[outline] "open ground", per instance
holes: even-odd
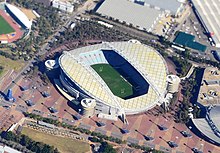
[[[4,75],[4,74],[10,70],[15,70],[13,71],[17,72],[26,64],[22,61],[15,61],[8,58],[3,57],[5,56],[0,56],[0,64],[3,68],[3,71],[0,75],[0,77]]]
[[[22,134],[26,135],[32,139],[36,141],[42,142],[47,144],[50,145],[55,146],[60,152],[65,153],[84,153],[89,151],[89,144],[85,142],[80,141],[71,139],[69,138],[59,137],[44,133],[25,127],[23,127],[22,132]]]

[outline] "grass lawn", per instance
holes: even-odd
[[[113,67],[108,64],[96,64],[91,66],[99,75],[104,81],[110,89],[114,95],[119,96],[117,97],[123,98],[127,97],[133,94],[132,85],[119,74]]]
[[[8,70],[13,69],[17,72],[25,65],[24,62],[20,61],[14,61],[8,58],[3,57],[5,56],[0,56],[0,66],[2,66],[4,68],[1,74],[0,73],[0,77],[4,75]]]
[[[32,139],[39,142],[43,142],[44,143],[55,147],[62,153],[84,153],[89,152],[89,144],[85,142],[80,141],[62,137],[55,136],[48,134],[40,132],[36,130],[31,129],[26,127],[24,127],[22,131],[22,134],[26,135]]]
[[[6,20],[5,22],[5,20],[1,15],[0,17],[0,35],[3,34],[7,34],[13,32],[14,32],[14,30],[9,24],[9,22],[8,24]]]

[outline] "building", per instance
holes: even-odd
[[[157,10],[165,11],[168,14],[170,14],[176,17],[181,16],[184,10],[185,6],[184,7],[185,0],[129,0],[135,3],[153,8]]]
[[[214,143],[216,145],[220,145],[220,117],[219,119],[220,106],[216,105],[218,106],[210,107],[208,107],[207,110],[206,114],[204,118],[192,119],[193,122],[196,127],[205,137],[206,138],[210,141],[211,139],[211,143]]]
[[[74,6],[72,4],[67,1],[63,2],[64,1],[54,0],[52,2],[52,6],[61,10],[62,11],[70,13],[72,13],[74,9]]]
[[[166,93],[167,93],[167,66],[162,56],[154,49],[140,43],[135,43],[132,41],[127,42],[115,42],[109,43],[105,42],[98,44],[75,49],[69,52],[64,52],[59,59],[60,71],[61,69],[60,78],[60,83],[63,87],[58,88],[62,93],[64,92],[69,95],[75,97],[75,99],[84,102],[83,99],[87,98],[95,100],[96,105],[89,105],[95,108],[95,113],[105,118],[115,118],[115,116],[126,114],[134,114],[146,111],[154,107],[154,106],[162,104]],[[97,73],[92,67],[92,66],[98,64],[105,64],[110,65],[119,71],[122,77],[125,77],[132,86],[134,93],[124,98],[119,97],[111,90],[107,84]],[[120,90],[123,95],[124,91]]]
[[[178,76],[174,75],[168,75],[167,77],[168,87],[167,88],[168,92],[173,93],[179,92],[178,91],[180,80],[180,78]]]
[[[45,66],[47,70],[49,70],[54,69],[59,67],[59,65],[58,65],[56,60],[49,60],[45,61]]]
[[[14,149],[5,145],[5,146],[0,145],[0,152],[3,153],[21,153],[21,152]]]
[[[212,143],[219,145],[220,145],[220,117],[219,119],[220,113],[220,72],[217,68],[209,67],[204,70],[204,72],[197,101],[198,103],[198,107],[200,107],[202,111],[202,117],[193,119],[192,120],[196,128],[202,133],[205,138]]]
[[[107,17],[110,17],[116,20],[120,20],[118,21],[122,23],[124,22],[128,25],[132,25],[137,28],[141,30],[144,30],[149,32],[153,30],[154,27],[160,19],[160,18],[164,16],[164,11],[159,10],[151,8],[151,7],[140,5],[136,3],[126,0],[105,0],[101,5],[96,11],[98,13]]]
[[[195,36],[187,33],[182,32],[178,32],[178,33],[174,40],[173,39],[174,44],[176,44],[183,48],[183,47],[187,47],[192,49],[197,50],[201,52],[205,52],[207,48],[208,47],[196,41],[195,40]]]
[[[5,6],[6,6],[6,10],[13,18],[19,25],[25,29],[31,29],[32,24],[32,20],[31,22],[28,18],[20,9],[13,5],[6,3]]]
[[[92,117],[94,115],[95,111],[95,109],[96,103],[94,99],[85,98],[81,100],[81,104],[83,109],[83,116],[90,117]]]
[[[209,39],[214,41],[215,46],[219,48],[220,46],[220,14],[219,9],[220,11],[220,5],[219,0],[212,0],[212,2],[203,0],[191,0],[192,3],[194,7],[193,6],[194,11],[197,15],[199,17],[200,21],[205,29],[207,33],[212,39]]]

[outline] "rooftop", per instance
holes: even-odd
[[[26,28],[30,29],[32,25],[32,21],[29,21],[28,17],[18,8],[16,6],[6,3],[6,5],[11,12],[15,15],[16,15],[16,16],[26,27]]]
[[[208,113],[207,113],[205,118],[192,119],[196,127],[207,137],[213,141],[219,144],[220,144],[220,120],[219,116],[220,110],[220,106],[215,106],[213,107],[209,107],[208,109]]]
[[[193,35],[182,32],[179,32],[174,40],[174,43],[187,47],[189,47],[189,48],[204,52],[205,52],[205,51],[207,47],[208,46],[206,46],[195,41],[195,36]]]
[[[153,6],[158,7],[165,10],[168,10],[175,14],[178,10],[180,7],[182,3],[180,1],[176,0],[145,0],[145,3],[148,4],[152,5]]]
[[[220,5],[219,0],[212,0],[211,2],[206,0],[192,0],[193,3],[198,12],[205,24],[209,32],[214,33],[214,35],[212,37],[217,45],[220,47]]]
[[[220,71],[216,68],[215,68],[210,67],[205,69],[202,81],[202,85],[201,85],[199,94],[198,99],[197,101],[202,104],[206,106],[213,104],[220,104]]]
[[[138,26],[147,30],[149,30],[155,22],[162,12],[158,10],[151,8],[147,6],[143,6],[129,1],[127,0],[105,0],[102,5],[98,8],[97,12],[104,15],[112,17],[121,21],[125,21],[126,23],[130,23],[134,25],[134,26]]]

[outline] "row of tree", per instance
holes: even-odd
[[[175,115],[175,119],[177,122],[186,123],[188,122],[190,118],[189,117],[189,108],[192,107],[193,109],[193,117],[196,118],[200,116],[201,109],[198,108],[197,105],[193,105],[197,103],[196,102],[198,94],[199,89],[201,82],[199,81],[202,81],[196,78],[199,77],[201,78],[201,71],[203,71],[203,70],[199,68],[195,68],[195,69],[192,75],[189,79],[187,79],[183,82],[182,83],[182,91],[181,91],[183,95],[183,101],[180,103]]]
[[[190,68],[191,68],[192,64],[188,62],[189,61],[175,56],[170,56],[172,57],[169,57],[175,65],[176,66],[176,70],[180,78],[181,77],[182,77],[186,75]]]
[[[75,28],[73,29],[69,28],[62,32],[60,36],[60,37],[55,38],[58,40],[56,41],[54,41],[52,45],[51,43],[51,46],[57,46],[60,44],[62,44],[75,41],[92,40],[99,40],[111,42],[112,41],[125,41],[133,38],[128,34],[126,34],[120,31],[113,28],[108,28],[97,23],[92,21],[80,21],[82,22],[77,22],[77,24]]]
[[[41,142],[37,142],[33,140],[27,136],[22,134],[23,135],[18,134],[14,134],[14,133],[10,131],[11,132],[5,132],[5,131],[1,133],[1,137],[6,140],[8,141],[12,141],[18,143],[23,146],[24,146],[29,150],[33,152],[40,153],[59,153],[58,149],[53,147],[54,146],[50,146]]]
[[[104,142],[104,140],[113,142],[119,144],[125,144],[126,142],[127,141],[122,141],[121,139],[110,136],[104,135],[98,132],[96,132],[92,131],[92,132],[88,130],[83,128],[79,128],[71,125],[65,124],[67,123],[62,123],[57,120],[54,120],[49,118],[45,118],[35,114],[29,113],[25,113],[25,116],[28,117],[32,118],[36,120],[40,120],[48,123],[53,124],[57,126],[61,126],[65,128],[67,128],[71,130],[78,131],[81,133],[85,133],[85,134],[93,136],[90,139],[91,141],[96,142]],[[140,149],[144,151],[149,151],[151,148],[144,146],[140,146],[137,144],[132,144],[129,146],[138,149]],[[158,151],[153,149],[153,153],[161,153],[161,151]],[[109,150],[108,148],[107,150]]]

